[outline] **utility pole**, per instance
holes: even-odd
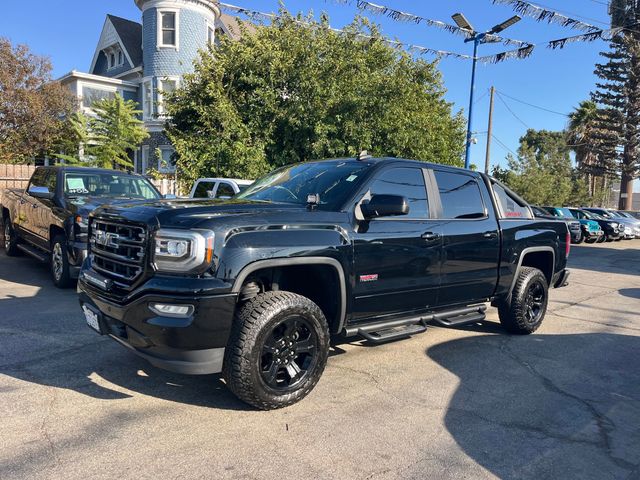
[[[494,93],[495,89],[493,85],[490,89],[490,101],[488,122],[487,137],[486,149],[485,166],[484,172],[489,175],[490,157],[490,153],[492,137],[492,122],[494,99]]]

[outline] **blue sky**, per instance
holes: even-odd
[[[595,84],[594,64],[599,58],[598,52],[607,47],[604,41],[568,44],[564,50],[550,50],[541,44],[529,59],[510,60],[501,64],[478,66],[473,127],[479,142],[472,148],[472,163],[484,165],[488,107],[488,90],[491,85],[504,94],[554,111],[568,113],[589,95]],[[132,0],[89,1],[85,0],[23,0],[19,2],[5,2],[0,20],[0,35],[8,37],[15,43],[26,43],[37,53],[51,56],[55,76],[60,76],[73,69],[87,72],[107,13],[139,21],[140,13]],[[494,116],[494,134],[497,139],[492,145],[492,163],[503,163],[506,153],[517,150],[519,138],[527,128],[558,130],[566,125],[566,117],[533,108],[503,96],[512,112],[496,97]],[[513,11],[507,6],[492,4],[491,0],[453,0],[436,2],[415,0],[372,0],[377,3],[429,18],[451,22],[450,15],[459,11],[464,13],[477,30],[487,29],[513,15]],[[421,25],[396,22],[384,17],[367,14],[371,19],[380,24],[384,33],[403,42],[471,55],[472,45],[464,44],[461,37]],[[447,93],[447,99],[466,112],[468,105],[471,62],[444,58],[440,64]],[[544,0],[540,5],[554,9],[597,26],[607,27],[608,18],[605,0]],[[504,36],[536,43],[569,36],[581,32],[524,18],[520,23],[503,32]],[[289,11],[312,11],[317,15],[325,10],[330,16],[332,25],[339,28],[350,22],[358,12],[357,7],[337,3],[333,0],[284,0]],[[236,0],[228,3],[257,10],[271,12],[278,8],[278,0]],[[483,45],[480,54],[490,54],[512,48],[499,45]]]

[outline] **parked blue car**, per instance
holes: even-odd
[[[578,219],[582,228],[583,238],[586,243],[602,242],[605,238],[604,233],[597,221],[586,219]],[[575,218],[569,209],[565,207],[548,207],[541,207],[555,217],[574,219]]]

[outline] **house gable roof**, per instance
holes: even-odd
[[[91,64],[90,73],[94,73],[97,61],[101,51],[115,43],[119,43],[132,69],[142,65],[142,25],[136,22],[112,15],[107,15],[99,41]]]

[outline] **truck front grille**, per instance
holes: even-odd
[[[145,227],[136,225],[123,224],[99,219],[94,219],[91,226],[90,248],[93,256],[92,265],[96,271],[123,286],[130,286],[144,273],[146,258],[146,243],[147,233]]]

